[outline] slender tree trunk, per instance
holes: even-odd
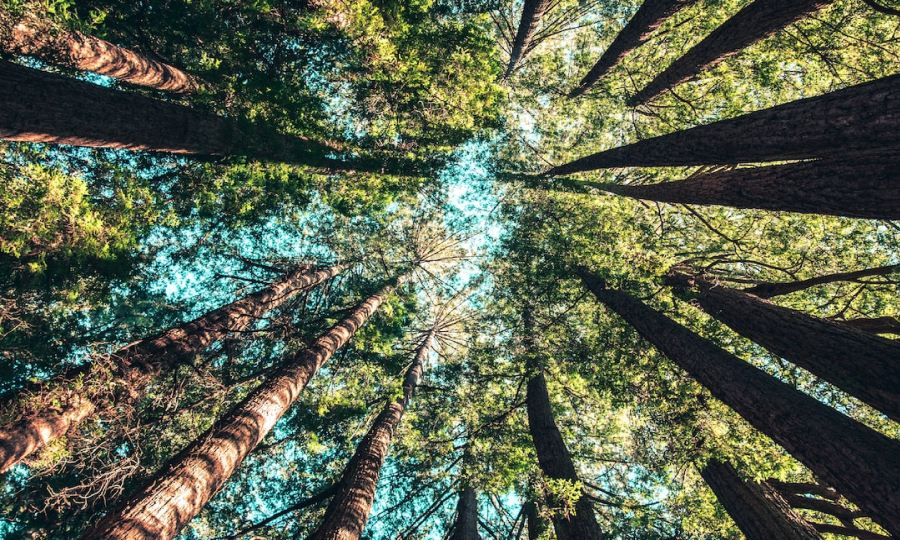
[[[894,155],[900,141],[900,74],[818,96],[799,100],[767,109],[653,138],[594,154],[551,169],[545,175],[554,176],[605,168],[644,166],[718,165],[816,158],[833,158],[837,156],[863,153],[875,162]]]
[[[841,281],[851,281],[874,276],[886,276],[900,272],[900,265],[888,265],[879,267],[870,268],[847,272],[829,274],[792,282],[766,282],[741,290],[761,298],[766,299],[799,291],[815,286]]]
[[[626,56],[632,51],[645,43],[659,27],[669,18],[681,10],[693,4],[697,0],[645,0],[636,13],[614,40],[598,61],[579,83],[578,87],[571,91],[568,97],[573,98],[584,94]]]
[[[873,318],[858,318],[847,320],[835,321],[838,323],[858,329],[868,333],[877,334],[900,334],[900,322],[895,317],[885,316]]]
[[[701,475],[747,539],[822,539],[817,531],[798,515],[778,492],[765,482],[744,481],[731,464],[712,460],[701,471]]]
[[[432,329],[418,350],[414,359],[404,378],[402,398],[387,405],[375,420],[372,426],[358,445],[354,454],[343,473],[338,490],[327,508],[321,524],[310,539],[359,539],[364,529],[374,501],[378,478],[394,434],[411,399],[424,369],[424,363],[431,348],[435,330]]]
[[[478,531],[478,513],[477,494],[474,488],[467,483],[459,494],[456,519],[452,528],[450,539],[457,540],[478,540],[482,539]]]
[[[887,540],[895,538],[864,530],[854,527],[852,528],[830,524],[811,523],[820,533],[830,533],[844,536],[855,537],[859,539],[880,539]]]
[[[175,67],[149,59],[128,49],[123,48],[101,39],[75,31],[53,33],[51,29],[19,23],[13,27],[9,41],[2,44],[3,50],[15,54],[33,56],[52,63],[62,61],[66,64],[81,70],[92,72],[107,76],[132,84],[175,93],[188,93],[193,92],[206,85],[202,80]]]
[[[542,538],[547,529],[547,526],[538,512],[538,507],[534,501],[528,501],[525,505],[525,509],[528,531],[528,538],[531,540],[536,540]]]
[[[509,77],[512,73],[517,65],[523,58],[527,49],[531,42],[540,21],[552,2],[552,0],[524,0],[523,10],[521,20],[512,46],[509,63],[504,77]]]
[[[647,102],[667,90],[671,89],[757,42],[777,32],[783,28],[832,3],[834,0],[756,0],[729,19],[698,44],[678,59],[639,92],[629,101],[629,105],[636,106]]]
[[[298,397],[314,374],[324,365],[337,350],[347,343],[394,289],[396,283],[390,283],[360,304],[344,319],[328,330],[311,345],[284,362],[274,374],[161,469],[149,482],[119,504],[97,523],[83,534],[83,539],[172,539],[196,515],[228,479],[233,472],[268,433]]]
[[[815,483],[806,483],[786,482],[771,478],[766,480],[766,482],[783,494],[814,494],[830,500],[840,500],[840,494],[832,488]]]
[[[784,498],[789,505],[796,509],[805,509],[812,510],[831,515],[847,526],[853,526],[853,520],[866,516],[861,511],[853,510],[836,503],[822,499],[792,494],[784,494]]]
[[[701,278],[673,272],[667,279],[668,283],[683,290],[694,286],[700,291],[695,301],[705,311],[741,335],[755,342],[773,353],[801,367],[882,412],[895,421],[900,421],[900,343],[871,334],[854,328],[777,305],[747,293],[711,283]]]
[[[833,486],[894,535],[900,535],[900,443],[861,424],[745,362],[621,291],[609,289],[602,279],[583,269],[577,272],[584,283],[600,302],[619,315],[666,356],[758,430],[770,437],[820,478]]]
[[[563,480],[573,483],[580,482],[569,452],[555,421],[539,355],[536,345],[534,325],[530,309],[526,309],[524,316],[525,335],[524,340],[528,357],[527,368],[533,374],[527,383],[526,394],[526,406],[530,431],[540,466],[544,476],[556,480]],[[601,539],[603,534],[596,520],[594,511],[587,496],[583,492],[574,506],[574,513],[564,512],[555,512],[551,518],[558,539]],[[561,501],[548,494],[551,507],[568,507],[567,502]]]
[[[645,185],[628,185],[606,184],[599,186],[602,190],[634,198],[670,203],[729,206],[739,208],[750,208],[873,219],[900,219],[900,159],[893,157],[879,160],[824,160],[783,165],[736,169],[695,176],[682,180]]]
[[[314,272],[298,269],[273,285],[160,334],[129,345],[113,354],[113,378],[125,398],[134,400],[142,396],[151,378],[172,370],[196,356],[206,347],[234,331],[242,329],[299,292],[331,278],[342,270],[342,265]],[[95,380],[93,363],[87,363],[39,385],[37,392],[61,393],[65,398],[65,403],[57,408],[50,408],[28,414],[13,424],[0,430],[0,473],[77,426],[95,410],[95,402],[103,398],[100,392],[92,392],[88,384],[83,391],[68,390],[72,381],[83,379],[87,382]],[[16,397],[4,408],[15,408],[14,404],[27,401],[27,394],[33,394],[33,390],[27,390]]]

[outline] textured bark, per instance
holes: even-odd
[[[65,65],[111,77],[132,84],[175,93],[191,93],[205,85],[202,80],[175,67],[149,59],[132,51],[98,38],[75,31],[54,33],[47,29],[20,23],[13,27],[9,41],[1,45],[3,50],[15,54],[33,56],[52,63],[62,61]]]
[[[645,103],[667,90],[673,88],[755,43],[775,33],[789,25],[833,2],[833,0],[756,0],[729,19],[698,44],[678,59],[634,96],[628,103],[633,106]]]
[[[873,160],[824,160],[772,166],[736,169],[695,176],[682,180],[645,185],[625,185],[607,184],[599,186],[605,191],[639,199],[671,203],[714,205],[873,219],[900,219],[900,159],[893,157]]]
[[[641,166],[670,166],[717,165],[815,158],[833,158],[838,155],[866,153],[869,159],[878,160],[894,155],[900,140],[900,76],[895,75],[819,96],[798,100],[767,109],[653,138],[594,154],[551,169],[546,174],[552,176],[605,168]]]
[[[868,333],[879,334],[900,334],[900,321],[893,317],[887,316],[873,318],[858,318],[838,321],[838,323],[858,329]]]
[[[196,515],[228,479],[233,472],[268,433],[298,397],[312,377],[340,347],[347,343],[393,290],[396,284],[389,284],[354,308],[350,314],[318,338],[312,345],[289,358],[263,383],[161,469],[152,479],[113,509],[94,526],[83,534],[83,539],[172,539]]]
[[[569,97],[573,98],[584,94],[626,56],[632,51],[646,42],[658,28],[664,22],[679,11],[693,4],[697,0],[645,0],[633,17],[617,36],[598,61],[584,77],[576,88],[570,92]]]
[[[556,480],[563,480],[575,483],[580,481],[570,455],[554,418],[545,379],[534,339],[535,331],[530,311],[526,310],[524,318],[525,337],[524,342],[528,355],[528,371],[534,374],[528,381],[526,389],[526,405],[529,427],[539,464],[544,476]],[[595,516],[594,511],[586,495],[582,494],[575,504],[574,514],[566,514],[554,513],[551,519],[558,539],[602,539],[603,535]],[[550,507],[562,507],[566,502],[555,501],[548,495]]]
[[[900,421],[900,343],[844,325],[777,305],[747,293],[715,284],[698,277],[673,272],[667,279],[670,284],[683,289],[695,286],[700,293],[694,300],[703,310],[743,336],[755,342],[775,354],[801,367],[882,412],[895,421]]]
[[[512,73],[517,65],[522,59],[536,31],[540,21],[552,2],[552,0],[525,0],[521,20],[512,46],[509,63],[504,77],[509,77]]]
[[[798,515],[778,492],[765,482],[760,483],[743,480],[731,464],[711,460],[701,472],[701,475],[747,539],[822,539],[817,531]]]
[[[424,369],[424,363],[431,348],[434,335],[433,329],[419,348],[411,365],[405,374],[402,397],[386,406],[376,419],[367,433],[359,443],[353,456],[344,470],[338,490],[327,508],[321,524],[310,539],[359,539],[364,529],[374,501],[378,478],[394,434],[411,399]]]
[[[474,488],[467,484],[460,493],[457,508],[457,515],[449,539],[458,540],[478,540],[482,539],[478,531],[478,517],[477,494]]]
[[[597,299],[619,315],[666,356],[757,429],[771,438],[821,479],[832,486],[894,535],[900,535],[900,443],[863,425],[743,361],[619,290],[608,289],[602,279],[584,270],[577,273]]]
[[[241,330],[270,310],[280,305],[300,291],[329,279],[341,271],[343,267],[337,266],[316,272],[297,270],[273,285],[160,334],[131,344],[113,354],[113,380],[122,391],[122,396],[114,398],[135,400],[142,397],[150,378],[172,370],[195,357],[206,347],[234,331]],[[95,402],[102,397],[94,395],[87,389],[78,395],[70,397],[64,405],[27,415],[20,421],[0,431],[0,473],[56,438],[62,436],[86,419],[95,408]],[[27,389],[3,408],[14,408],[16,403],[25,401],[28,394],[45,392],[49,389],[65,389],[70,382],[79,378],[92,379],[93,363],[87,363],[43,383],[36,389]]]
[[[873,276],[885,276],[900,272],[900,265],[888,265],[878,267],[840,273],[836,273],[819,276],[804,280],[788,282],[771,282],[761,283],[749,288],[744,289],[743,291],[757,296],[766,299],[799,291],[818,285],[842,281],[850,281]]]

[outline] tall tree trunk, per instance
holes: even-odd
[[[731,464],[712,460],[701,471],[701,475],[747,539],[822,539],[817,531],[798,515],[778,492],[765,482],[744,481]]]
[[[767,109],[653,138],[597,153],[551,169],[545,175],[554,176],[605,168],[643,166],[671,166],[716,165],[816,158],[833,158],[838,155],[866,153],[874,162],[894,155],[900,141],[900,74],[818,96],[799,100]]]
[[[734,356],[620,290],[609,289],[602,279],[581,268],[577,274],[597,299],[619,315],[666,356],[757,429],[771,438],[820,478],[834,487],[895,536],[900,533],[900,443],[863,425]]]
[[[314,272],[296,270],[277,283],[158,335],[133,343],[111,355],[114,360],[112,377],[126,399],[136,399],[142,396],[149,381],[153,377],[172,370],[196,356],[206,347],[234,331],[242,329],[299,292],[331,278],[342,270],[342,265]],[[81,390],[68,390],[72,381],[83,378],[87,382],[95,380],[93,363],[88,363],[66,372],[37,387],[38,392],[62,393],[65,401],[63,405],[28,414],[13,424],[0,430],[0,472],[4,471],[30,454],[44,447],[52,440],[62,436],[85,420],[94,410],[96,401],[103,398],[101,392],[91,391],[89,383]],[[7,404],[6,408],[14,408],[17,402],[24,401],[34,390],[26,390]]]
[[[669,18],[681,10],[693,4],[697,0],[645,0],[633,17],[617,36],[598,61],[584,77],[576,88],[569,93],[568,98],[573,98],[584,94],[629,53],[646,42],[658,28],[662,24]]]
[[[528,532],[528,539],[533,540],[542,539],[548,527],[540,515],[537,505],[534,501],[529,501],[525,503],[525,509]]]
[[[467,483],[459,494],[456,519],[452,528],[450,539],[455,540],[478,540],[482,539],[478,531],[478,513],[477,494],[474,488]]]
[[[721,25],[707,37],[677,60],[629,100],[629,105],[636,106],[647,102],[665,91],[674,87],[770,35],[833,2],[833,0],[755,0]]]
[[[512,46],[509,63],[504,77],[509,77],[512,73],[517,65],[523,58],[527,49],[531,42],[540,21],[552,2],[552,0],[524,0],[523,12],[514,41]]]
[[[900,159],[893,157],[873,160],[823,160],[762,167],[742,168],[699,175],[682,180],[645,185],[602,184],[598,186],[606,191],[634,198],[670,203],[729,206],[739,208],[751,208],[872,219],[900,219]]]
[[[391,443],[392,438],[413,395],[424,368],[424,363],[431,348],[435,331],[432,329],[418,350],[415,357],[404,378],[402,397],[386,406],[376,419],[367,433],[358,445],[342,476],[338,490],[327,508],[321,524],[310,539],[359,539],[365,527],[375,496],[379,475]]]
[[[544,476],[556,480],[562,480],[577,484],[580,481],[570,455],[554,418],[539,353],[536,346],[534,323],[530,309],[526,308],[524,319],[525,336],[523,341],[526,347],[527,367],[532,375],[527,384],[526,391],[526,405],[529,427],[539,464]],[[596,520],[594,511],[586,495],[583,493],[574,504],[574,513],[555,511],[551,518],[558,539],[601,539],[603,534]],[[561,501],[548,493],[548,500],[551,507],[569,507],[569,503]]]
[[[900,272],[900,266],[896,264],[847,272],[823,275],[803,280],[788,282],[766,282],[741,290],[761,298],[766,299],[799,291],[815,286],[841,281],[851,281],[874,276],[886,276]]]
[[[202,80],[175,67],[149,59],[128,49],[123,48],[101,39],[75,31],[53,33],[51,29],[19,23],[13,27],[9,41],[1,44],[3,50],[15,54],[33,56],[52,63],[62,61],[67,65],[83,70],[107,76],[132,84],[175,93],[191,93],[206,85]]]
[[[703,310],[743,336],[755,342],[773,353],[801,367],[882,412],[895,421],[900,421],[900,343],[871,334],[854,328],[777,305],[747,293],[712,283],[698,276],[691,276],[676,272],[667,277],[667,283],[683,290],[695,286],[700,293],[694,300]]]
[[[347,343],[395,288],[397,283],[392,282],[354,308],[352,312],[322,335],[311,346],[290,357],[263,383],[161,469],[151,480],[111,511],[82,535],[83,539],[172,539],[193,518],[223,485],[233,472],[268,433],[298,397],[312,377],[340,347]]]

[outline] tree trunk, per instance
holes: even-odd
[[[449,539],[456,540],[478,540],[482,539],[478,531],[478,512],[477,495],[475,489],[467,483],[459,494],[456,519],[452,528],[452,532]]]
[[[525,503],[525,509],[528,531],[528,538],[532,540],[542,539],[548,527],[540,515],[536,503],[533,501],[529,501]]]
[[[697,0],[645,0],[633,17],[617,36],[598,61],[579,83],[578,87],[571,91],[568,97],[573,98],[584,94],[629,53],[646,42],[658,28],[662,24],[669,18],[681,10],[693,4]]]
[[[605,168],[644,166],[671,166],[716,165],[816,158],[833,158],[837,155],[866,153],[874,162],[894,155],[900,140],[900,74],[818,96],[799,100],[767,109],[653,138],[594,154],[551,169],[545,175],[555,176]]]
[[[644,104],[665,91],[671,89],[744,49],[827,5],[831,4],[834,0],[757,0],[744,8],[725,22],[707,37],[674,62],[633,97],[629,101],[629,105],[634,106]]]
[[[826,160],[720,171],[676,181],[644,185],[628,185],[606,184],[599,186],[606,191],[634,198],[670,203],[714,205],[873,219],[900,219],[900,159],[894,157],[878,160]]]
[[[900,533],[900,443],[861,424],[732,355],[621,291],[608,289],[602,279],[584,270],[579,270],[578,275],[597,299],[619,315],[665,355],[758,430],[770,437],[824,481],[833,486],[895,536]]]
[[[51,63],[63,63],[81,70],[92,72],[107,76],[132,84],[175,93],[190,93],[206,85],[202,80],[172,66],[149,59],[130,50],[120,47],[101,39],[75,31],[54,33],[51,29],[32,26],[20,22],[13,27],[9,41],[2,44],[3,50],[15,54],[37,57]]]
[[[743,292],[752,294],[764,299],[800,291],[814,286],[841,281],[851,281],[874,276],[887,276],[891,274],[900,272],[900,265],[889,265],[841,273],[834,273],[792,282],[771,282],[761,283],[749,288],[743,289]]]
[[[884,316],[873,318],[858,318],[847,320],[835,321],[841,324],[850,326],[868,333],[879,334],[900,334],[900,322],[894,317]]]
[[[142,396],[151,378],[172,370],[196,356],[205,348],[230,333],[244,328],[297,293],[333,277],[342,270],[342,265],[314,272],[297,270],[273,285],[160,334],[129,345],[113,354],[113,376],[124,398],[134,400]],[[14,424],[0,431],[0,473],[77,426],[94,411],[96,401],[103,398],[102,392],[92,392],[87,384],[86,389],[77,395],[75,391],[61,391],[67,396],[66,403],[58,408],[42,410],[25,416]],[[87,382],[96,379],[93,374],[94,363],[87,363],[66,372],[42,384],[34,390],[25,390],[3,408],[15,408],[15,403],[27,401],[27,396],[36,392],[51,393],[69,388],[72,381],[82,379]]]
[[[360,304],[344,319],[329,329],[310,346],[285,361],[275,373],[167,464],[147,483],[128,498],[121,502],[95,525],[84,532],[82,539],[171,539],[200,512],[203,507],[223,485],[233,472],[268,433],[298,397],[311,378],[339,348],[346,344],[394,289],[396,283],[390,283]]]
[[[841,497],[839,493],[832,488],[815,483],[786,482],[771,478],[766,480],[766,482],[783,494],[814,494],[832,500],[839,500]]]
[[[364,529],[374,501],[378,478],[394,434],[413,395],[424,368],[424,363],[430,350],[435,331],[432,329],[418,350],[414,359],[404,378],[402,398],[387,405],[375,420],[372,426],[358,445],[342,476],[338,490],[327,508],[319,527],[310,539],[359,539]]]
[[[762,346],[774,354],[795,364],[882,412],[895,421],[900,421],[900,343],[871,334],[854,328],[777,305],[741,291],[714,284],[703,279],[679,273],[673,273],[666,279],[669,284],[684,290],[694,286],[700,291],[695,301],[703,310],[743,336]]]
[[[817,531],[798,515],[778,492],[765,482],[760,483],[743,480],[731,464],[712,460],[701,470],[701,475],[747,539],[822,539]]]
[[[538,24],[552,2],[552,0],[524,0],[523,10],[521,20],[512,46],[509,63],[504,77],[509,77],[512,73],[517,65],[522,59],[537,29]]]
[[[543,371],[536,345],[534,324],[530,310],[526,309],[524,316],[525,337],[523,341],[528,355],[527,368],[532,375],[527,384],[526,393],[526,405],[529,427],[539,464],[544,476],[554,480],[563,480],[573,483],[580,482],[569,452],[555,421]],[[587,496],[582,492],[574,506],[574,513],[554,511],[551,519],[558,539],[601,539],[603,534],[597,522],[593,509]],[[569,503],[561,501],[548,493],[548,502],[552,508],[563,507],[570,507]]]

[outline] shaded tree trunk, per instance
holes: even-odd
[[[830,533],[844,536],[855,537],[862,539],[885,539],[883,540],[895,539],[895,537],[886,536],[873,532],[864,530],[854,527],[853,528],[831,524],[811,523],[812,526],[822,533]]]
[[[230,333],[244,328],[297,293],[331,278],[343,270],[342,265],[314,272],[298,269],[273,285],[160,334],[131,344],[113,354],[112,376],[122,395],[113,399],[136,399],[142,396],[151,378],[174,369],[191,360],[205,348]],[[91,391],[89,384],[81,391],[70,390],[70,383],[77,380],[93,381],[103,376],[93,376],[94,363],[87,363],[41,384],[37,389],[28,389],[16,397],[4,408],[15,408],[15,403],[26,402],[29,394],[61,392],[65,398],[64,405],[27,414],[13,424],[0,430],[0,472],[4,471],[30,454],[44,447],[52,440],[62,436],[86,419],[95,410],[95,402],[103,399],[102,391]]]
[[[523,341],[528,355],[527,368],[532,375],[527,383],[526,392],[526,405],[529,427],[539,464],[544,476],[556,480],[563,480],[573,483],[580,482],[569,452],[555,421],[543,371],[543,367],[536,347],[533,320],[530,310],[526,309],[524,316],[525,337]],[[558,539],[601,539],[603,535],[595,516],[594,511],[587,496],[582,492],[574,506],[574,513],[555,511],[551,518]],[[548,493],[548,501],[551,507],[569,507],[568,503],[557,499]]]
[[[125,499],[83,534],[83,539],[171,539],[195,517],[248,455],[271,430],[298,397],[314,374],[324,365],[337,350],[347,343],[396,287],[396,282],[387,285],[354,308],[350,314],[323,334],[309,347],[290,357],[262,384],[183,450],[131,496]]]
[[[694,300],[703,310],[741,335],[755,342],[775,354],[801,367],[882,412],[895,421],[900,421],[900,343],[871,334],[854,328],[777,305],[747,293],[708,282],[702,278],[673,272],[666,278],[669,284],[686,291],[693,285],[700,293]]]
[[[536,31],[541,19],[553,0],[524,0],[523,12],[512,47],[508,66],[504,77],[509,77],[512,73],[517,65],[522,59]]]
[[[539,513],[538,507],[534,501],[528,501],[525,505],[525,509],[528,531],[528,538],[531,540],[536,540],[542,538],[547,529],[547,525],[542,518]]]
[[[645,103],[667,90],[671,89],[744,49],[825,6],[831,4],[834,0],[756,0],[726,21],[711,34],[677,60],[628,101],[633,106]]]
[[[820,478],[833,486],[894,535],[900,534],[900,443],[863,425],[745,362],[621,291],[608,289],[604,280],[581,268],[577,274],[598,300],[620,316],[666,356],[758,430],[770,437]]]
[[[837,500],[841,497],[839,493],[832,488],[815,483],[787,482],[781,481],[777,479],[770,478],[766,480],[769,485],[777,489],[783,494],[814,494],[832,500]]]
[[[747,539],[822,539],[817,531],[798,515],[778,492],[765,482],[744,481],[731,464],[712,460],[701,471],[701,475]]]
[[[885,276],[900,272],[900,265],[888,265],[879,267],[870,268],[847,272],[829,274],[792,282],[771,282],[761,283],[749,288],[744,288],[743,292],[752,294],[764,299],[800,291],[815,286],[841,281],[851,281],[874,276]]]
[[[894,317],[884,316],[873,318],[858,318],[847,320],[835,321],[841,324],[853,327],[868,333],[879,334],[900,334],[900,322]]]
[[[75,31],[53,33],[50,29],[19,23],[13,27],[9,41],[2,44],[3,50],[15,54],[37,57],[51,63],[61,63],[82,70],[108,76],[127,83],[175,93],[188,93],[193,92],[206,85],[202,80],[175,67],[149,59],[128,49],[123,48],[101,39]]]
[[[435,331],[432,329],[418,350],[415,357],[404,378],[402,397],[386,406],[358,445],[342,476],[338,490],[327,508],[319,528],[312,534],[311,539],[359,539],[364,529],[374,501],[378,478],[394,434],[411,399],[424,369],[424,363],[431,348]]]
[[[551,169],[545,175],[554,176],[605,168],[644,166],[671,166],[716,165],[816,158],[832,158],[836,156],[864,153],[874,161],[893,156],[900,141],[900,74],[818,96],[799,100],[725,120],[644,140],[628,145],[600,152]]]
[[[584,94],[626,56],[632,51],[646,42],[658,28],[662,24],[669,18],[681,10],[696,2],[696,0],[645,0],[633,17],[617,36],[598,61],[584,77],[576,88],[569,93],[568,98],[573,98]]]
[[[825,160],[772,166],[736,169],[711,173],[675,181],[644,185],[604,184],[597,186],[606,191],[634,198],[661,202],[706,205],[715,205],[873,219],[900,219],[900,159],[892,158],[872,160]]]
[[[474,488],[467,483],[459,494],[456,519],[452,528],[452,532],[449,539],[458,540],[478,540],[482,539],[478,531],[478,513],[477,494]]]

